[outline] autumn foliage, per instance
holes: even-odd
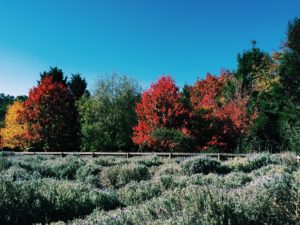
[[[174,129],[180,132],[185,132],[185,119],[187,112],[186,110],[180,102],[180,95],[179,90],[172,78],[169,76],[162,76],[157,82],[152,84],[150,88],[142,94],[141,102],[136,105],[136,111],[138,118],[138,124],[134,127],[133,140],[135,144],[141,145],[143,144],[153,148],[163,147],[169,143],[164,143],[159,141],[152,135],[155,130],[163,128],[170,129]]]
[[[22,123],[20,119],[21,115],[22,112],[24,108],[24,104],[22,102],[16,101],[11,105],[10,105],[7,111],[5,118],[5,128],[1,129],[0,133],[2,145],[2,147],[14,149],[20,148],[21,149],[28,147],[28,143],[25,138],[29,130],[28,131],[28,126],[26,123]]]
[[[241,89],[237,88],[230,98],[226,98],[224,89],[227,82],[234,82],[234,77],[228,73],[222,73],[218,78],[209,74],[207,75],[206,79],[196,82],[191,91],[191,101],[193,106],[193,110],[196,111],[202,110],[204,112],[202,118],[208,121],[209,124],[208,129],[212,129],[215,131],[206,133],[213,133],[203,148],[204,149],[210,146],[226,149],[230,149],[236,146],[238,139],[250,129],[256,116],[256,112],[249,114],[247,110],[247,105],[249,101],[249,96],[245,94],[242,95]]]
[[[170,76],[161,76],[156,83],[152,83],[149,89],[143,92],[140,100],[136,105],[137,124],[133,128],[132,141],[142,148],[158,151],[199,151],[214,148],[225,151],[230,151],[238,146],[239,140],[248,134],[257,115],[256,110],[249,112],[248,107],[250,97],[247,93],[242,91],[239,81],[228,72],[222,72],[220,76],[207,75],[205,79],[196,81],[193,86],[186,86],[182,93]],[[1,146],[9,148],[18,148],[22,149],[31,146],[47,151],[75,150],[79,148],[80,136],[80,127],[78,115],[75,105],[75,99],[65,82],[55,81],[51,75],[45,75],[35,88],[31,89],[27,100],[22,103],[17,101],[9,107],[5,120],[5,127],[1,131]],[[114,135],[119,135],[117,129]],[[101,107],[108,107],[107,103]],[[91,121],[92,127],[95,120]],[[114,114],[110,119],[114,118]]]
[[[53,81],[52,76],[45,76],[39,83],[37,87],[35,87],[30,90],[28,99],[24,102],[24,110],[22,114],[22,119],[29,127],[26,137],[28,142],[45,150],[49,150],[53,151],[70,149],[75,150],[78,148],[78,132],[76,110],[73,97],[65,84],[60,82]]]
[[[241,91],[237,88],[234,93],[226,94],[225,87],[228,82],[236,82],[234,77],[231,74],[223,72],[219,77],[208,74],[205,79],[197,81],[194,85],[189,88],[189,99],[185,99],[185,102],[189,101],[191,107],[182,104],[182,95],[170,76],[163,76],[147,90],[142,95],[141,102],[136,105],[136,112],[138,116],[138,124],[134,129],[133,141],[139,145],[146,145],[156,149],[169,147],[173,149],[174,140],[169,140],[159,141],[157,134],[167,137],[175,137],[182,136],[183,138],[189,138],[190,145],[193,149],[189,150],[204,150],[210,147],[214,147],[226,150],[236,147],[239,138],[249,131],[255,118],[255,113],[249,114],[247,110],[247,106],[249,99],[248,95],[241,95]]]

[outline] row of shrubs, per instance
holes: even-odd
[[[0,224],[31,224],[35,222],[44,222],[70,219],[91,213],[93,209],[97,208],[105,210],[110,210],[122,206],[118,199],[116,193],[94,189],[83,184],[61,180],[57,180],[49,178],[17,182],[1,178],[0,181]]]
[[[299,224],[299,205],[300,195],[299,190],[300,186],[299,179],[300,171],[292,173],[284,172],[281,174],[276,174],[258,177],[256,180],[252,181],[241,187],[232,189],[221,189],[216,187],[212,184],[202,186],[192,185],[182,188],[177,188],[168,191],[159,197],[156,197],[137,206],[130,206],[123,209],[119,209],[106,212],[98,210],[88,216],[84,219],[77,219],[66,223],[62,222],[54,223],[50,225],[61,225],[70,224],[74,225],[85,224],[109,224],[113,225],[130,224],[181,224],[230,225],[250,225],[254,224],[259,225],[269,224],[278,225],[288,225]]]
[[[82,182],[88,181],[98,187],[113,187],[118,188],[134,180],[138,181],[150,179],[152,173],[156,173],[162,175],[172,173],[176,175],[180,174],[189,176],[193,174],[201,173],[206,174],[212,173],[221,174],[227,174],[231,172],[250,172],[267,165],[274,164],[280,165],[285,164],[296,167],[297,162],[294,156],[284,157],[282,155],[260,154],[256,154],[248,157],[221,162],[215,159],[201,156],[185,160],[181,162],[179,161],[170,160],[170,163],[166,163],[168,160],[156,157],[144,158],[122,159],[108,158],[84,159],[77,157],[72,157],[60,158],[59,160],[55,157],[48,158],[44,157],[14,158],[7,163],[8,165],[6,169],[13,165],[28,172],[19,172],[19,174],[28,174],[43,177],[49,177],[59,179],[76,180]],[[151,169],[152,167],[156,168],[162,165],[158,171]]]
[[[61,220],[65,221],[87,215],[97,208],[98,210],[91,217],[93,221],[98,221],[99,217],[108,218],[109,223],[112,215],[120,215],[133,209],[132,217],[145,213],[140,211],[136,211],[135,206],[144,207],[150,210],[155,201],[166,201],[166,204],[173,204],[170,199],[174,194],[185,198],[181,191],[196,190],[196,192],[205,190],[215,192],[238,192],[248,186],[256,189],[256,185],[260,186],[261,180],[272,181],[272,176],[279,178],[293,174],[291,180],[300,175],[299,170],[297,174],[298,164],[296,158],[291,154],[281,155],[257,154],[241,159],[236,159],[223,162],[208,157],[199,157],[183,160],[174,160],[155,157],[123,159],[111,158],[100,158],[88,159],[73,157],[60,158],[52,157],[8,157],[7,167],[0,172],[0,224],[22,224],[43,223]],[[169,219],[159,217],[156,219],[144,220],[148,223],[176,223],[177,219],[170,215]],[[176,213],[179,217],[181,210],[186,210],[185,206],[180,206],[181,202],[177,202],[181,208],[176,208]],[[88,216],[87,221],[73,222],[77,224],[91,224]],[[137,220],[125,217],[134,224]],[[106,213],[101,211],[120,208]],[[167,210],[161,206],[162,214]],[[186,215],[183,211],[182,214],[184,221]],[[274,195],[281,194],[277,191]],[[109,224],[103,220],[103,224]],[[167,205],[163,207],[172,207]]]
[[[219,176],[218,174],[211,173],[207,175],[201,173],[193,174],[189,176],[183,175],[166,174],[160,176],[158,172],[151,180],[138,182],[134,181],[128,184],[121,188],[117,190],[119,197],[120,201],[126,205],[131,205],[140,204],[154,197],[160,196],[166,191],[171,190],[177,188],[183,188],[187,187],[191,185],[203,186],[208,185],[213,185],[215,188],[226,189],[238,188],[262,176],[268,176],[274,174],[282,174],[285,172],[289,172],[290,168],[286,166],[276,165],[268,165],[256,170],[254,170],[250,173],[240,172],[232,172],[223,176]]]

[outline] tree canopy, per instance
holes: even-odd
[[[93,91],[92,92],[90,97],[84,96],[78,103],[79,110],[82,129],[82,148],[87,151],[97,151],[95,150],[106,151],[124,150],[128,151],[134,148],[131,138],[132,134],[132,128],[136,123],[135,105],[140,95],[140,86],[133,80],[124,75],[111,74],[100,78],[99,78]]]
[[[74,98],[65,84],[53,80],[52,76],[45,76],[38,85],[30,90],[28,98],[24,103],[23,122],[28,124],[29,128],[27,137],[28,141],[31,145],[39,147],[45,150],[55,151],[64,150],[77,150],[79,146],[79,128],[78,126]]]

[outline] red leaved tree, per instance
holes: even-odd
[[[234,87],[237,89],[230,97],[226,99],[224,90],[225,86],[228,82],[236,83],[233,76],[228,73],[221,73],[220,77],[213,76],[208,73],[205,80],[197,81],[191,90],[191,101],[193,108],[193,120],[202,120],[202,127],[193,126],[190,131],[192,136],[198,141],[197,144],[199,149],[206,149],[209,147],[223,148],[225,150],[230,150],[236,146],[238,140],[251,126],[256,114],[254,113],[250,115],[247,111],[247,105],[249,100],[249,96],[241,95],[238,87]],[[194,116],[200,114],[200,116]]]
[[[61,82],[54,82],[52,76],[44,76],[38,85],[30,90],[28,99],[24,102],[24,109],[22,116],[23,121],[27,123],[29,127],[27,137],[28,142],[45,150],[57,151],[62,150],[77,150],[79,146],[79,130],[74,99],[66,85]]]
[[[135,144],[141,145],[145,145],[151,148],[168,148],[172,147],[173,141],[167,138],[173,137],[175,132],[177,136],[185,135],[185,124],[186,126],[185,118],[187,114],[186,110],[180,102],[180,95],[179,90],[172,78],[169,76],[162,76],[157,82],[152,84],[150,88],[143,93],[141,98],[141,102],[136,105],[136,111],[138,118],[138,124],[134,127],[133,140]],[[168,136],[164,140],[157,137],[162,135],[164,132],[163,136]],[[160,130],[159,135],[153,135],[156,130]]]

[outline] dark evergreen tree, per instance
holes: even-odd
[[[49,71],[44,71],[44,72],[40,74],[40,81],[38,81],[39,84],[41,80],[42,80],[47,76],[51,76],[53,81],[53,82],[57,82],[61,83],[65,85],[67,85],[67,77],[64,77],[64,74],[62,70],[57,67],[50,67]]]
[[[28,98],[29,97],[25,95],[22,95],[18,96],[14,99],[20,102],[23,102],[27,100]]]
[[[282,111],[281,128],[281,135],[284,141],[284,145],[286,149],[293,151],[300,152],[300,144],[299,140],[300,134],[300,109],[299,111],[300,105],[300,19],[296,17],[293,21],[289,22],[288,26],[287,37],[287,41],[281,57],[279,69],[279,73],[281,80],[282,84],[280,92],[283,97],[284,95],[284,106]]]
[[[0,95],[0,128],[4,126],[5,115],[8,107],[10,105],[14,102],[15,99],[14,96],[8,95],[6,95],[2,93]]]
[[[288,28],[286,48],[284,49],[279,70],[279,73],[282,79],[283,89],[283,93],[289,97],[289,99],[294,106],[294,104],[299,105],[300,103],[300,19],[296,18],[291,22],[289,23]]]
[[[68,86],[72,94],[75,98],[77,101],[83,94],[89,95],[89,93],[87,89],[87,83],[85,79],[81,77],[82,76],[78,73],[79,74],[72,74],[71,79],[68,83]]]

